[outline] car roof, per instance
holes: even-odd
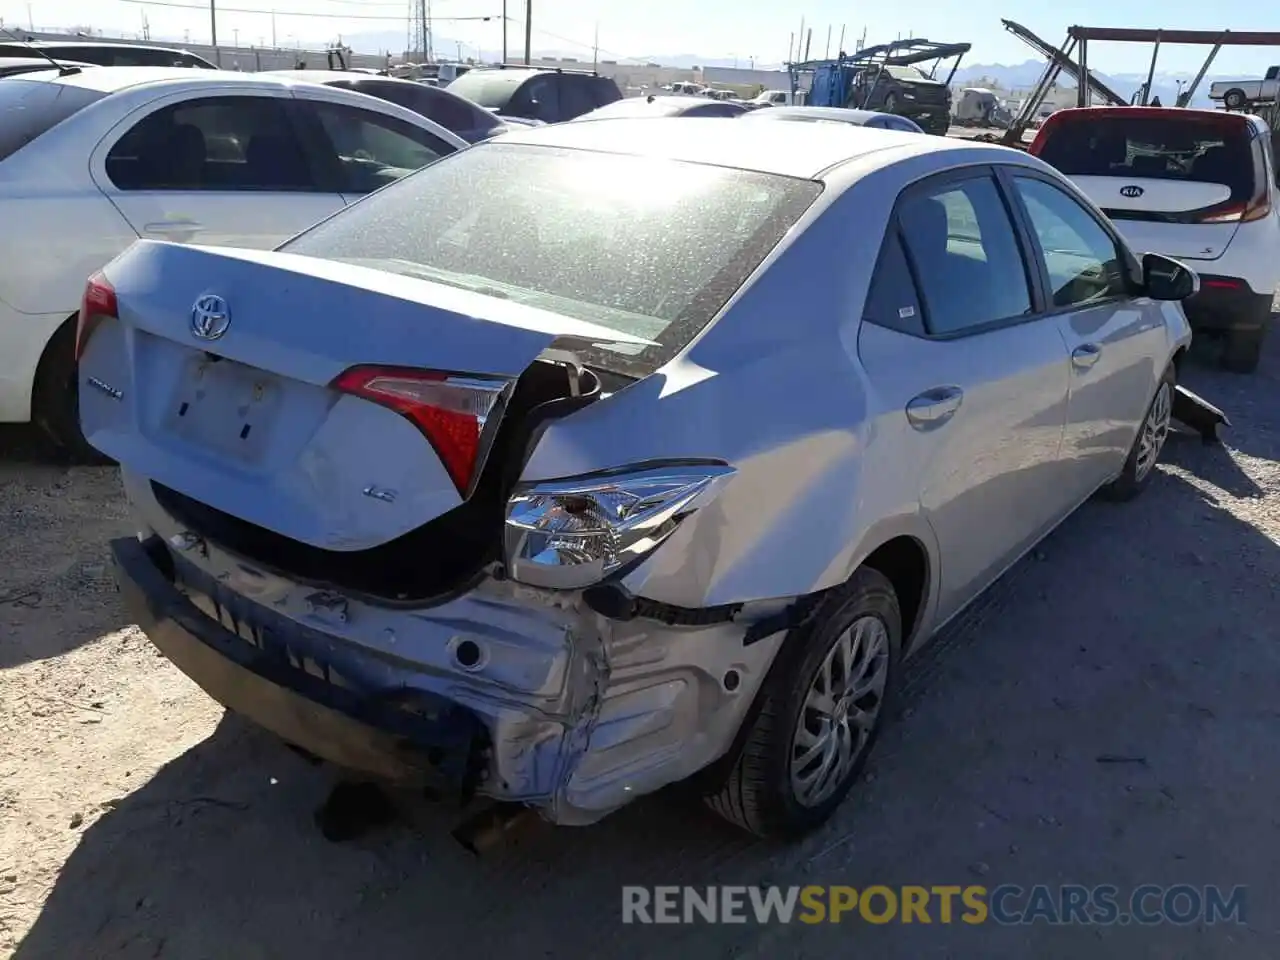
[[[418,85],[413,80],[357,71],[297,69],[262,71],[269,76],[327,84],[342,81],[374,81]]]
[[[22,74],[13,79],[32,81],[40,80],[93,90],[106,95],[128,88],[153,83],[206,85],[271,84],[292,85],[292,79],[261,73],[244,73],[236,71],[220,71],[198,70],[182,67],[124,66],[101,67],[60,77],[51,65],[47,73]]]
[[[812,106],[782,106],[759,111],[753,111],[751,115],[777,118],[793,117],[820,120],[829,120],[861,125],[876,117],[886,115],[882,112],[852,108]]]
[[[771,124],[743,123],[740,118],[631,118],[603,119],[589,123],[568,123],[516,130],[502,136],[496,141],[599,151],[702,163],[812,180],[837,165],[877,151],[899,146],[911,148],[915,153],[985,149],[1005,154],[1007,148],[942,137],[924,138],[915,133],[865,128],[850,124],[794,123],[783,138]]]

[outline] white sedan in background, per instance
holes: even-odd
[[[403,107],[349,90],[261,74],[146,67],[94,68],[62,75],[52,69],[0,80],[0,203],[5,229],[0,232],[0,423],[36,421],[74,458],[95,457],[79,430],[74,359],[75,322],[86,278],[139,238],[269,249],[369,192],[467,144],[445,128]]]

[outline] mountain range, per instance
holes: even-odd
[[[1034,86],[1043,72],[1046,63],[1041,60],[1030,59],[1018,64],[965,64],[956,73],[952,82],[967,85],[993,82],[1005,90],[1027,90]],[[695,54],[656,54],[626,58],[626,62],[652,62],[679,69],[690,69],[700,66],[755,68],[763,71],[784,69],[781,63],[728,58],[702,57]],[[345,36],[342,41],[358,52],[402,51],[405,43],[404,32],[382,31]],[[1153,78],[1152,91],[1165,105],[1174,103],[1181,87],[1194,78],[1191,73],[1157,73]],[[1124,73],[1110,74],[1094,71],[1101,80],[1121,95],[1130,97],[1146,79],[1146,73]],[[500,58],[500,49],[478,51],[473,47],[437,35],[433,43],[437,55],[449,56],[458,47],[468,56],[487,60]],[[535,58],[571,58],[589,63],[592,55],[589,49],[570,50],[537,48],[532,51]],[[1230,75],[1210,74],[1203,79],[1193,100],[1193,106],[1210,106],[1207,96],[1209,85],[1213,80],[1230,79]],[[523,37],[513,31],[509,37],[508,58],[515,60],[523,55]],[[1062,76],[1059,87],[1074,88],[1074,82]],[[610,60],[613,56],[602,53],[601,60]]]

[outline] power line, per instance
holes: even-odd
[[[391,21],[403,24],[406,19],[404,15],[394,15],[352,14],[328,12],[302,12],[284,11],[260,8],[249,8],[231,7],[219,5],[217,9],[218,13],[233,13],[263,15],[272,15],[280,17],[318,18],[329,19]],[[203,11],[209,10],[208,4],[172,2],[174,0],[119,0],[123,2],[146,6]],[[484,22],[501,20],[501,14],[489,16],[438,17],[432,19],[451,22]]]

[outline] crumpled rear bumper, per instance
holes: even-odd
[[[400,783],[527,804],[557,824],[590,824],[636,798],[693,774],[728,752],[783,639],[782,631],[744,645],[747,623],[673,626],[641,618],[615,622],[586,609],[579,598],[497,583],[429,609],[393,609],[351,599],[339,617],[324,607],[307,611],[310,589],[228,554],[211,542],[194,549],[165,541],[182,537],[162,514],[151,511],[163,527],[144,541],[125,539],[111,543],[119,584],[130,615],[163,653],[216,700],[308,752],[346,768]],[[450,655],[467,639],[487,651],[481,665],[463,670]]]
[[[275,621],[234,632],[199,610],[166,573],[172,561],[158,537],[145,543],[130,537],[110,544],[117,580],[128,613],[160,651],[215,700],[310,753],[341,766],[402,784],[447,789],[465,797],[476,789],[488,746],[487,730],[477,716],[466,708],[421,690],[399,702],[378,691],[362,690],[323,658],[328,641],[304,636],[302,628]]]

